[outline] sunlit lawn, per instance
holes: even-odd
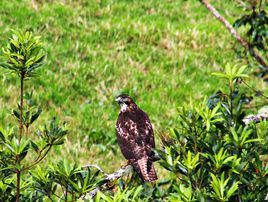
[[[226,88],[218,79],[211,76],[212,72],[221,71],[226,63],[237,63],[238,59],[234,49],[235,42],[221,24],[197,1],[152,1],[47,1],[43,0],[37,1],[14,1],[1,0],[0,5],[0,44],[4,45],[11,34],[11,29],[20,30],[28,29],[41,36],[48,54],[46,64],[40,72],[40,76],[25,84],[27,91],[33,91],[36,99],[43,109],[41,119],[34,125],[43,124],[53,116],[68,123],[69,134],[66,144],[58,147],[45,161],[55,161],[63,158],[73,162],[77,162],[82,164],[93,163],[103,166],[109,173],[125,163],[119,152],[115,137],[115,124],[119,108],[114,101],[114,96],[121,92],[125,92],[134,97],[138,105],[148,113],[153,123],[156,134],[167,132],[170,127],[176,126],[176,109],[189,101],[200,102],[220,88]],[[11,77],[2,69],[0,69],[0,81],[1,85],[0,96],[0,124],[4,127],[16,127],[16,122],[11,115],[11,109],[15,107],[18,99],[18,83],[15,76]],[[232,23],[240,10],[231,6],[227,1],[217,1],[217,8]],[[265,88],[264,84],[254,78],[251,83],[258,82],[261,89]],[[32,127],[31,132],[34,137],[36,128]],[[156,136],[157,142],[160,147],[158,135]]]

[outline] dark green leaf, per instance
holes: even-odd
[[[30,120],[30,124],[31,124],[38,118],[42,111],[42,109],[40,108],[38,108],[38,111],[32,115],[31,119]]]
[[[20,119],[20,113],[18,111],[14,110],[13,109],[13,114],[19,121]]]
[[[40,152],[39,151],[39,147],[38,146],[34,141],[30,140],[31,147],[33,148],[36,153]]]

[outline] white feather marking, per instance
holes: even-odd
[[[130,131],[134,132],[135,136],[136,135],[140,134],[138,133],[138,129],[136,123],[131,120],[130,120],[126,122],[125,125],[127,127],[131,130]]]
[[[121,106],[121,112],[125,112],[126,111],[128,106],[126,105],[128,104],[123,103],[119,106]]]
[[[147,127],[150,129],[152,129],[152,127],[151,123],[147,120],[145,122]]]
[[[117,130],[120,135],[123,135],[124,133],[123,129],[122,128],[120,123],[117,128],[116,126],[116,128]],[[126,135],[126,134],[125,133],[125,135]]]

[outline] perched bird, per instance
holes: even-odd
[[[117,141],[124,156],[131,164],[136,172],[143,182],[152,182],[157,180],[157,175],[154,167],[153,162],[156,158],[152,149],[155,148],[154,135],[153,129],[147,114],[140,109],[131,98],[131,97],[125,94],[123,94],[116,97],[117,102],[121,108],[116,125]]]

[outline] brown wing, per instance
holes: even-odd
[[[143,182],[145,181],[149,181],[151,182],[156,180],[157,176],[155,170],[153,166],[153,153],[152,148],[155,148],[154,135],[152,126],[148,117],[142,110],[138,109],[137,110],[128,112],[120,113],[117,122],[116,126],[117,136],[117,140],[121,150],[126,159],[130,160],[134,168]]]
[[[117,136],[117,140],[121,150],[126,159],[139,159],[145,156],[152,156],[152,150],[155,146],[154,139],[154,135],[152,126],[148,117],[142,110],[138,109],[137,110],[123,113],[120,113],[117,122],[116,126]]]

